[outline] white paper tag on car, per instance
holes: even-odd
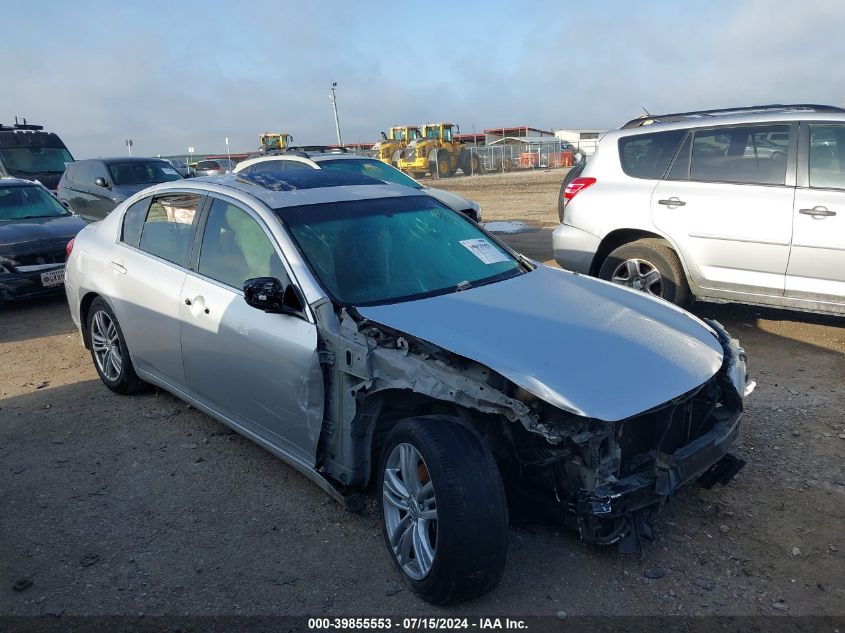
[[[163,172],[169,175],[178,175],[178,172],[174,169],[170,167],[165,167],[161,168]]]
[[[63,268],[58,270],[50,271],[41,273],[41,280],[42,286],[47,287],[57,286],[63,284],[65,272]]]
[[[491,264],[508,261],[507,257],[491,243],[485,239],[481,238],[463,240],[459,242],[479,259],[486,264]]]

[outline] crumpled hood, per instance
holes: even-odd
[[[656,407],[703,384],[721,368],[723,348],[710,328],[694,316],[666,302],[606,282],[541,265],[536,270],[512,279],[460,292],[405,303],[358,308],[365,318],[424,340],[485,365],[546,402],[576,414],[608,421],[620,420]]]
[[[26,245],[30,243],[49,242],[57,240],[67,242],[79,232],[87,224],[77,216],[66,216],[0,221],[0,248],[4,253],[10,249],[15,251],[28,250]]]

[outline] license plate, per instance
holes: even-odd
[[[51,287],[60,285],[64,283],[64,269],[57,270],[41,273],[41,282],[44,287]]]

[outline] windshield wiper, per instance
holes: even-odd
[[[467,280],[466,280],[459,282],[456,286],[456,291],[459,292],[464,291],[471,288],[472,284]]]

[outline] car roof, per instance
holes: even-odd
[[[688,115],[678,120],[668,121],[657,121],[637,127],[624,128],[607,132],[603,139],[624,137],[661,131],[682,130],[694,128],[705,128],[743,124],[789,123],[796,121],[824,121],[845,122],[845,112],[816,112],[798,109],[787,109],[771,112],[755,112],[743,113]]]
[[[145,190],[147,194],[151,192],[162,193],[172,190],[180,191],[193,190],[224,194],[235,191],[260,201],[272,209],[313,204],[393,197],[405,197],[426,195],[417,190],[400,185],[387,183],[361,175],[331,170],[299,170],[280,174],[262,174],[258,175],[228,174],[173,181],[160,184]]]
[[[10,177],[4,177],[0,179],[0,187],[6,188],[8,187],[31,186],[42,186],[41,183],[29,180],[22,179]]]
[[[98,162],[106,164],[126,163],[160,161],[163,162],[167,162],[165,159],[156,157],[108,157],[104,158],[84,159],[73,161],[77,163]]]

